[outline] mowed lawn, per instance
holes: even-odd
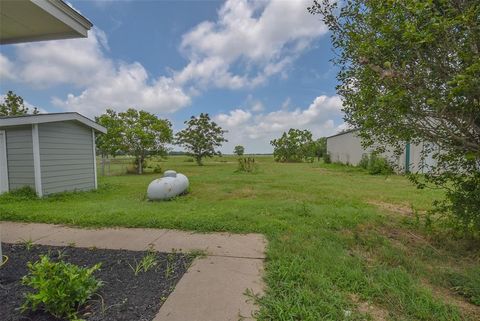
[[[236,173],[237,163],[235,157],[221,157],[206,161],[205,166],[198,166],[186,157],[171,157],[159,163],[163,170],[172,169],[187,175],[190,180],[190,194],[165,202],[149,202],[145,200],[147,184],[160,174],[131,175],[99,177],[99,191],[65,194],[38,200],[9,195],[0,197],[0,219],[5,220],[71,224],[85,227],[114,226],[171,228],[200,231],[256,232],[265,234],[269,242],[265,276],[267,287],[265,296],[257,300],[260,305],[259,320],[480,320],[480,287],[479,248],[475,241],[455,240],[438,232],[429,232],[425,226],[425,210],[430,208],[432,200],[441,198],[441,191],[415,189],[403,176],[372,176],[356,168],[317,163],[280,164],[265,156],[256,158],[259,165],[259,172],[252,174]]]

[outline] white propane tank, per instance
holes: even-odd
[[[164,172],[163,177],[155,180],[150,183],[147,190],[147,198],[150,200],[166,200],[182,194],[186,191],[189,185],[188,178],[184,175],[176,172],[172,170],[168,170]]]

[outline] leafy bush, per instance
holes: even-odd
[[[38,197],[35,191],[32,187],[28,186],[26,186],[11,191],[1,195],[2,199],[8,199],[13,198],[18,201],[19,200],[31,200],[38,199]]]
[[[368,170],[370,161],[370,158],[368,154],[363,154],[361,159],[359,163],[358,162],[358,166],[366,170]]]
[[[370,154],[372,155],[363,154],[358,166],[368,171],[372,175],[380,175],[378,174],[384,175],[393,174],[393,169],[387,159],[378,156],[374,153]]]
[[[331,159],[331,155],[328,153],[324,153],[323,155],[323,159],[324,163],[329,164],[332,162]]]
[[[241,157],[239,158],[238,159],[238,167],[237,172],[244,172],[251,173],[257,170],[257,164],[255,163],[255,159],[252,157]]]
[[[77,314],[78,308],[84,304],[102,285],[102,282],[96,279],[92,274],[101,267],[99,263],[90,268],[83,268],[63,261],[55,262],[51,261],[48,255],[42,255],[40,260],[34,263],[28,262],[29,273],[22,280],[22,284],[32,287],[35,291],[25,294],[25,301],[21,308],[22,311],[31,310],[43,309],[57,318],[67,318],[70,320],[79,320]]]
[[[157,164],[153,169],[153,173],[162,173],[162,169],[160,165],[161,164]]]

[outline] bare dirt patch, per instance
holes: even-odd
[[[360,300],[360,298],[356,295],[351,293],[350,298],[357,307],[357,310],[361,313],[370,315],[373,320],[376,321],[386,321],[389,314],[388,311],[378,306],[365,301]]]
[[[373,205],[383,210],[387,211],[391,213],[398,214],[402,216],[413,217],[415,214],[415,212],[411,205],[403,204],[394,204],[380,201],[376,200],[368,200],[367,203],[371,205]],[[424,213],[423,211],[419,213]]]
[[[464,316],[472,318],[474,320],[480,320],[480,306],[475,305],[467,301],[461,296],[454,293],[449,289],[444,288],[433,285],[426,280],[422,280],[422,284],[424,287],[429,288],[434,296],[441,299],[445,302],[452,305],[457,306]]]

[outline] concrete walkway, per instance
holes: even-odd
[[[12,243],[28,241],[43,245],[87,247],[94,247],[106,249],[144,250],[150,247],[162,252],[202,250],[207,253],[207,257],[197,258],[179,282],[173,292],[162,306],[154,321],[224,321],[253,320],[252,315],[256,308],[252,301],[244,294],[247,289],[259,294],[263,293],[262,273],[266,242],[261,234],[244,234],[212,233],[204,234],[173,230],[159,229],[120,228],[88,229],[73,228],[57,225],[30,223],[1,222],[1,242]]]

